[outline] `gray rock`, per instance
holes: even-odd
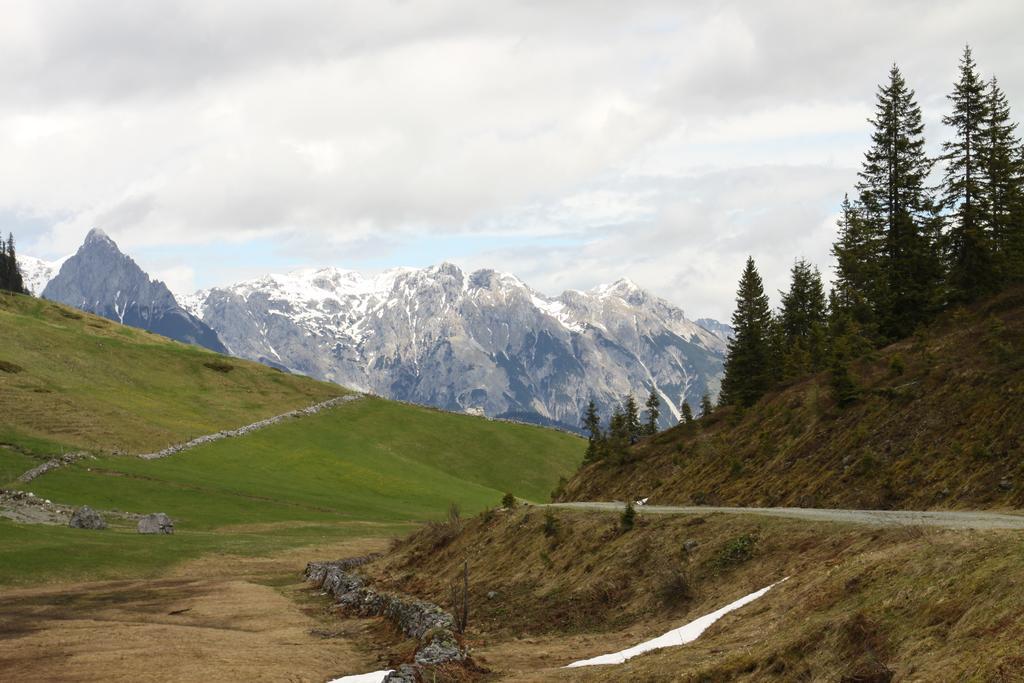
[[[107,524],[101,515],[87,506],[83,506],[75,510],[69,522],[69,527],[75,528],[95,530],[107,529]]]
[[[1000,480],[999,484],[999,488],[1004,491],[1009,491],[1013,486],[1012,481],[1008,478],[1004,478]]]
[[[404,664],[390,673],[383,679],[384,683],[416,683],[417,678],[416,668],[412,665]]]
[[[394,594],[380,592],[367,585],[367,579],[348,571],[374,558],[370,556],[335,562],[309,563],[305,571],[306,579],[336,599],[338,603],[350,611],[363,616],[382,616],[387,618],[406,635],[419,641],[421,645],[414,657],[417,664],[432,665],[463,661],[467,658],[454,633],[454,618],[439,606],[425,601]]]
[[[462,662],[466,656],[464,651],[460,647],[453,633],[448,630],[438,630],[427,645],[419,649],[415,655],[415,663],[422,665],[437,665],[452,662]]]
[[[162,512],[160,513],[152,513],[141,518],[138,523],[137,529],[139,534],[173,534],[174,528],[173,522],[169,516]]]
[[[693,552],[700,545],[697,541],[693,539],[688,539],[684,541],[683,546],[684,551],[688,553]]]
[[[488,600],[493,600],[499,597],[499,593],[496,591],[487,591],[486,596]]]

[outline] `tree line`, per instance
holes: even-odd
[[[584,463],[606,458],[624,459],[629,447],[643,437],[657,434],[662,402],[657,388],[652,385],[649,395],[644,404],[643,420],[639,406],[632,394],[628,394],[621,403],[614,406],[606,429],[602,427],[602,419],[593,400],[589,401],[583,417],[582,424],[588,438],[588,443]],[[680,407],[680,424],[692,424],[695,419],[694,412],[684,397]],[[710,394],[706,393],[701,398],[701,415],[711,414],[713,406]]]
[[[971,303],[1024,279],[1024,152],[1006,97],[995,77],[983,80],[968,46],[960,59],[959,76],[949,97],[950,111],[941,119],[950,132],[938,158],[927,155],[921,110],[897,65],[877,92],[870,145],[858,174],[854,198],[844,197],[832,251],[835,261],[835,282],[827,298],[819,270],[803,259],[796,260],[778,312],[772,311],[753,258],[748,258],[740,280],[732,323],[736,333],[728,346],[719,404],[749,406],[782,381],[829,368],[836,400],[842,405],[856,399],[856,388],[847,368],[850,359],[907,336],[951,306]],[[937,165],[943,165],[941,178],[935,187],[928,184]]]
[[[0,235],[0,290],[9,291],[17,293],[28,293],[23,280],[17,261],[14,236],[10,232],[6,241]]]

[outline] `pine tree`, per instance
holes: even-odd
[[[0,290],[7,291],[8,287],[9,272],[7,250],[6,242],[0,233]]]
[[[827,307],[824,289],[819,271],[804,259],[798,259],[791,268],[791,283],[789,291],[781,293],[782,307],[778,321],[787,368],[786,376],[793,377],[821,369],[825,362],[825,329],[827,318]]]
[[[884,298],[882,291],[883,281],[880,262],[884,252],[884,237],[878,232],[870,229],[870,224],[861,217],[861,207],[852,204],[847,194],[842,202],[840,217],[838,221],[839,234],[830,251],[836,260],[833,296],[830,302],[830,310],[834,313],[842,312],[848,315],[864,329],[873,329],[877,324],[876,312]]]
[[[687,400],[684,399],[681,404],[680,408],[681,416],[681,423],[688,425],[692,424],[694,420],[693,412]]]
[[[588,434],[588,445],[585,456],[585,461],[589,462],[597,459],[603,455],[602,449],[604,437],[600,427],[600,418],[597,412],[595,402],[591,399],[588,404],[583,420],[583,425]]]
[[[988,83],[986,117],[983,123],[979,145],[980,157],[980,172],[986,193],[985,231],[991,240],[999,284],[1024,274],[1024,252],[1021,233],[1024,229],[1021,209],[1024,205],[1024,174],[1018,158],[1021,142],[1015,134],[1016,123],[1012,122],[1008,101],[994,76]]]
[[[709,416],[713,413],[714,407],[709,393],[705,392],[702,396],[700,401],[701,417],[705,417]]]
[[[938,227],[935,202],[926,184],[933,162],[926,156],[921,111],[896,65],[890,71],[889,82],[879,88],[870,147],[858,174],[859,218],[863,220],[869,243],[877,239],[880,243],[882,282],[875,305],[878,312],[880,333],[891,338],[904,337],[932,315],[938,302],[941,264],[935,253],[935,237]]]
[[[630,432],[627,417],[623,410],[622,406],[616,405],[609,420],[609,424],[608,433],[604,444],[607,455],[612,456],[620,461],[625,457],[627,449],[630,443]]]
[[[1013,281],[1019,281],[1024,280],[1024,145],[1018,147],[1014,156],[1014,184],[1010,199],[1011,208],[1008,226],[1000,244],[1003,254],[1002,262],[1006,279]]]
[[[17,261],[14,236],[10,232],[6,242],[0,237],[0,289],[17,293],[27,293]]]
[[[660,415],[660,406],[661,402],[655,387],[653,385],[645,404],[647,411],[647,422],[645,426],[645,430],[647,434],[652,435],[658,433],[658,419]]]
[[[625,434],[630,442],[634,442],[643,432],[639,416],[639,408],[637,403],[632,394],[628,394],[624,400],[622,409],[624,422]]]
[[[732,317],[734,336],[728,343],[722,386],[722,403],[749,406],[756,402],[770,387],[776,368],[772,351],[771,334],[772,316],[761,278],[752,257],[748,257],[740,282],[737,295],[737,307]]]
[[[986,85],[977,73],[970,49],[966,47],[960,63],[960,77],[948,99],[953,104],[952,114],[943,117],[942,122],[953,129],[953,139],[943,143],[945,170],[942,196],[945,207],[951,212],[946,237],[946,247],[951,295],[954,301],[972,301],[996,289],[992,234],[986,227],[990,199],[984,176],[985,126],[990,117]]]

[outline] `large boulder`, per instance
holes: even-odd
[[[87,506],[83,506],[74,511],[69,522],[69,527],[82,529],[101,530],[107,528],[107,524],[101,515]]]
[[[141,518],[138,523],[137,529],[139,534],[173,534],[174,528],[173,522],[169,516],[162,512],[160,513],[152,513]]]

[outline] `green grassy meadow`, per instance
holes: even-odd
[[[27,296],[0,298],[0,360],[18,367],[14,372],[0,371],[0,486],[23,489],[62,504],[138,513],[165,512],[176,521],[173,537],[139,536],[131,524],[113,519],[110,530],[96,532],[0,520],[0,584],[157,574],[180,562],[212,553],[256,555],[358,535],[394,535],[408,530],[416,523],[444,516],[453,502],[467,515],[496,504],[507,490],[528,500],[546,501],[560,477],[572,475],[582,458],[585,443],[576,436],[542,428],[488,420],[366,397],[307,417],[289,420],[238,438],[226,439],[152,462],[129,455],[238,425],[344,393],[342,388],[189,347]],[[98,456],[51,472],[25,485],[16,485],[15,477],[58,452],[85,447]],[[204,364],[219,360],[233,366],[229,373],[210,369]]]
[[[342,387],[276,371],[256,363],[222,356],[44,300],[5,293],[0,295],[0,443],[14,444],[45,455],[71,449],[133,453],[152,451],[203,434],[236,427],[346,393]]]

